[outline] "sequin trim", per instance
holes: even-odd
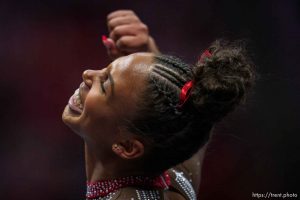
[[[108,196],[96,198],[90,199],[86,198],[86,200],[111,200],[113,197],[117,192],[118,191],[110,193],[107,195]]]
[[[159,200],[161,199],[159,193],[159,191],[157,190],[136,190],[136,195],[137,193],[138,200]]]
[[[189,199],[190,200],[197,200],[195,191],[194,190],[190,182],[183,174],[183,172],[179,172],[173,169],[172,168],[172,172],[176,175],[175,181],[177,182],[184,192]]]
[[[162,175],[158,176],[130,176],[107,180],[101,180],[94,182],[87,182],[87,187],[86,198],[89,199],[96,199],[99,197],[105,197],[111,193],[116,191],[122,188],[130,186],[135,186],[135,187],[139,186],[158,189],[162,189],[166,190],[171,183],[169,174],[165,171]]]

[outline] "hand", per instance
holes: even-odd
[[[140,21],[138,17],[133,11],[129,10],[120,10],[110,13],[107,17],[107,22],[109,33],[109,39],[104,36],[102,37],[103,43],[107,49],[109,56],[113,59],[126,55],[137,52],[147,52],[160,53],[153,39],[149,34],[149,31],[147,25]]]

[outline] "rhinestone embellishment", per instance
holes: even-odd
[[[179,172],[173,169],[172,170],[172,171],[176,176],[175,180],[183,190],[185,194],[186,194],[189,199],[190,200],[197,200],[195,192],[190,182],[183,174],[183,172]]]
[[[90,199],[86,198],[86,200],[111,200],[114,195],[115,195],[117,191],[115,192],[109,193],[108,195],[104,197],[94,198]]]
[[[151,188],[156,189],[168,189],[168,187],[171,183],[169,174],[165,171],[162,175],[158,176],[132,176],[124,177],[108,180],[102,180],[94,182],[87,182],[87,189],[86,198],[90,200],[98,199],[99,197],[103,197],[108,198],[108,195],[122,188],[130,186],[139,186]]]
[[[138,200],[160,200],[160,198],[159,191],[157,190],[136,190],[136,195],[137,193]]]

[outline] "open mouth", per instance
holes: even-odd
[[[81,101],[79,93],[79,89],[78,88],[70,98],[68,104],[70,109],[78,113],[79,114],[81,114],[83,110],[83,105]]]

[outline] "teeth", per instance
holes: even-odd
[[[80,93],[78,88],[74,93],[69,100],[69,104],[68,102],[70,108],[73,110],[78,111],[76,112],[82,113],[83,109],[83,107],[80,97]]]
[[[75,102],[79,107],[83,107],[82,106],[81,100],[79,94],[79,89],[77,89],[74,94],[75,100]]]

